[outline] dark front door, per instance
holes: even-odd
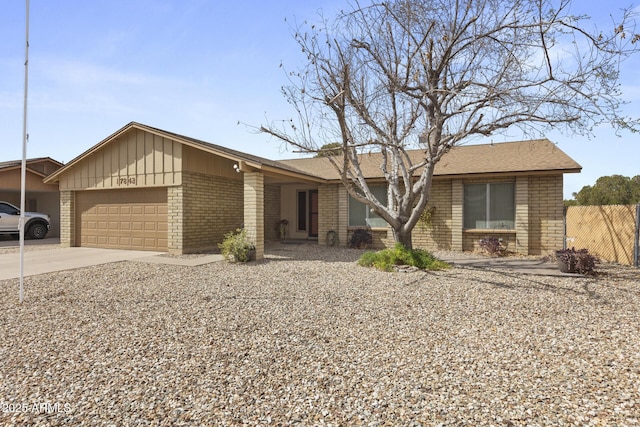
[[[318,190],[310,190],[309,193],[309,237],[318,237]]]

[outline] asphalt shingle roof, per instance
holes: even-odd
[[[436,166],[434,176],[452,176],[495,173],[547,172],[553,171],[564,172],[580,172],[581,166],[550,141],[546,139],[490,144],[456,146],[451,149]],[[306,158],[298,159],[280,160],[281,163],[300,169],[329,180],[339,179],[338,173],[326,158]],[[380,170],[381,158],[381,153],[373,153],[360,155],[362,171],[366,178],[378,178],[383,176]],[[414,163],[418,163],[423,154],[422,150],[410,150],[409,155]]]
[[[555,172],[580,172],[581,166],[567,155],[554,144],[546,139],[535,140],[493,144],[457,146],[449,151],[436,166],[435,176],[455,176],[494,173]],[[326,158],[306,158],[282,160],[271,160],[186,136],[170,132],[135,122],[131,122],[116,132],[71,161],[65,166],[50,176],[47,180],[55,180],[59,175],[86,156],[114,140],[119,135],[133,128],[144,130],[231,158],[270,168],[272,172],[293,173],[304,179],[305,175],[308,179],[335,180],[339,179],[339,174]],[[381,153],[361,154],[361,167],[366,178],[379,178],[383,176],[380,170]],[[423,152],[419,150],[411,150],[407,153],[414,163],[419,163]]]

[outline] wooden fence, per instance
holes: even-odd
[[[586,248],[591,253],[604,260],[626,265],[639,266],[639,226],[640,204],[638,205],[573,206],[568,207],[565,212],[565,247]]]

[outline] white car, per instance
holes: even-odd
[[[8,202],[0,201],[0,234],[8,234],[19,238],[19,227],[20,209]],[[40,239],[44,238],[50,229],[50,219],[49,215],[33,212],[25,212],[25,237],[29,237],[35,239]]]

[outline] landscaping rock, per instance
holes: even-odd
[[[306,245],[275,245],[268,248],[265,261],[242,264],[219,263],[190,267],[129,261],[25,278],[25,302],[18,304],[18,280],[0,281],[0,425],[33,425],[343,425],[639,425],[640,419],[640,270],[602,265],[600,275],[585,278],[534,276],[470,268],[455,268],[439,272],[387,273],[355,265],[362,251]]]

